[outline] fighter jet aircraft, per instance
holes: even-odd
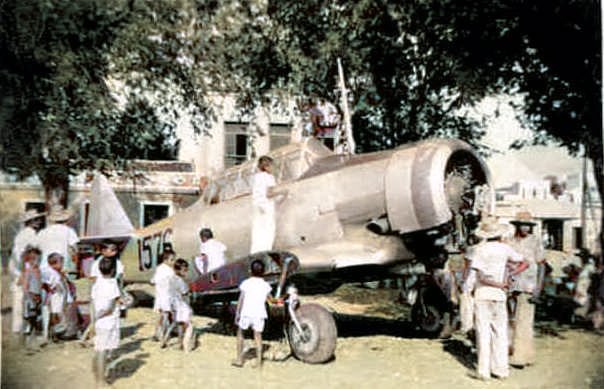
[[[463,242],[469,228],[481,210],[493,205],[489,171],[483,161],[467,143],[452,139],[433,139],[405,145],[391,150],[355,155],[336,155],[317,139],[310,137],[301,142],[287,145],[270,153],[274,161],[275,190],[282,194],[276,198],[276,234],[273,249],[281,257],[294,258],[297,265],[295,273],[287,276],[302,292],[329,291],[346,282],[374,280],[403,273],[415,263],[431,265]],[[144,282],[150,279],[162,250],[168,243],[180,257],[191,259],[199,254],[199,232],[202,227],[212,228],[215,237],[227,245],[227,263],[251,257],[249,253],[252,221],[251,182],[257,163],[252,160],[226,170],[211,180],[198,201],[183,211],[139,230],[133,229],[117,199],[102,176],[92,184],[88,230],[93,234],[84,239],[93,242],[109,237],[120,240],[125,247],[121,255],[126,269],[125,282]]]

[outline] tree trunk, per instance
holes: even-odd
[[[593,147],[590,151],[590,156],[593,163],[594,169],[594,173],[595,179],[600,197],[600,227],[598,235],[600,254],[600,261],[602,261],[604,244],[604,175],[604,161],[602,153],[602,147],[601,143],[599,147]]]
[[[48,174],[42,178],[43,186],[44,186],[46,207],[47,212],[58,206],[66,209],[68,202],[69,180],[69,176],[62,174]]]

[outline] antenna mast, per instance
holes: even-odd
[[[339,57],[337,60],[339,80],[339,87],[341,94],[340,98],[342,113],[343,111],[343,119],[341,124],[344,128],[340,130],[342,133],[342,137],[336,146],[338,152],[351,154],[355,154],[356,145],[353,137],[350,112],[348,105],[348,91],[345,84],[343,68]]]

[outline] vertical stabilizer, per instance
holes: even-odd
[[[105,176],[101,174],[96,174],[92,184],[90,196],[90,208],[87,231],[89,236],[109,236],[126,235],[132,233],[134,228],[122,206],[108,182]]]

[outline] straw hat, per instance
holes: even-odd
[[[54,222],[59,222],[66,221],[71,218],[72,214],[72,213],[69,209],[64,209],[60,206],[54,206],[49,213],[48,218],[49,221]]]
[[[516,213],[516,216],[514,220],[510,221],[511,224],[516,225],[528,225],[532,226],[536,225],[536,223],[532,217],[531,213],[527,211],[521,211]]]
[[[490,239],[503,236],[509,231],[508,226],[504,224],[499,223],[497,219],[491,216],[487,216],[482,219],[479,225],[478,229],[475,233],[476,236],[483,239]]]
[[[37,210],[33,209],[28,209],[24,214],[23,213],[19,219],[20,222],[24,223],[31,220],[41,217],[45,215],[45,213],[39,213]]]

